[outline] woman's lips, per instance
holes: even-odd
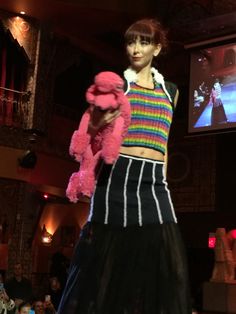
[[[141,59],[141,57],[132,57],[132,60],[135,61],[140,61]]]

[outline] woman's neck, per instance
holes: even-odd
[[[151,71],[151,67],[149,66],[144,68],[139,71],[137,71],[137,79],[136,83],[141,86],[149,88],[153,88],[154,86],[153,77]]]

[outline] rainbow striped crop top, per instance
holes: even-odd
[[[173,114],[173,108],[167,96],[160,85],[161,84],[157,84],[154,89],[148,89],[140,86],[133,82],[130,85],[130,89],[127,95],[131,105],[131,123],[122,145],[125,146],[140,146],[154,149],[163,153],[164,154],[166,153],[168,136]]]

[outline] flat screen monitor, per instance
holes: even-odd
[[[214,44],[214,47],[198,48],[192,49],[190,57],[190,77],[189,100],[189,108],[188,133],[197,133],[231,131],[236,130],[236,39],[235,42],[224,44]]]

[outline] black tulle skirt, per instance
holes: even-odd
[[[154,224],[142,226],[117,227],[91,222],[86,224],[81,233],[70,268],[68,279],[57,314],[191,314],[190,298],[188,286],[188,274],[184,249],[177,223]]]
[[[212,107],[211,120],[211,124],[214,125],[224,123],[228,122],[227,121],[227,117],[225,111],[224,106],[220,98],[216,100],[216,105]]]

